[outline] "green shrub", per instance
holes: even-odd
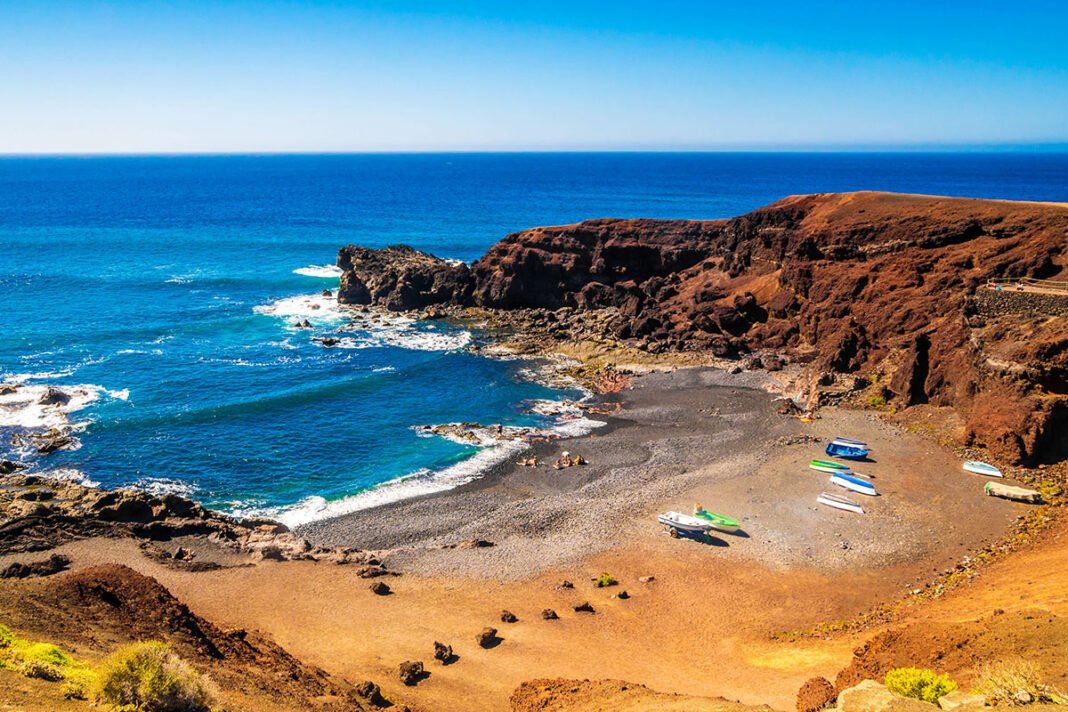
[[[598,577],[592,580],[597,588],[617,585],[618,581],[614,577],[607,573],[603,573]]]
[[[932,703],[936,703],[942,697],[956,690],[959,686],[946,675],[939,675],[930,670],[913,668],[898,668],[889,671],[885,678],[885,684],[890,691],[896,694]]]
[[[1021,703],[1020,699],[1029,699],[1034,703],[1066,704],[1068,700],[1055,689],[1042,683],[1037,665],[1022,659],[983,664],[976,672],[976,692],[984,696],[988,705],[1004,705],[1013,706]]]
[[[0,624],[0,648],[9,648],[16,642],[17,638],[7,626]]]
[[[106,660],[98,671],[95,696],[102,701],[139,712],[206,712],[210,710],[215,696],[214,688],[208,679],[200,674],[161,642],[139,642],[122,647]]]
[[[75,663],[70,657],[55,645],[48,643],[30,643],[16,652],[20,659],[27,661],[35,661],[53,665],[57,667],[68,667]]]
[[[23,660],[16,668],[17,672],[25,677],[55,682],[63,679],[64,675],[63,670],[57,665],[40,660],[31,660]]]
[[[869,407],[878,408],[883,408],[886,404],[886,398],[881,395],[873,395],[868,398],[867,403]]]

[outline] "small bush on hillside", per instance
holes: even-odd
[[[55,682],[63,679],[64,675],[62,669],[58,666],[54,664],[39,660],[25,660],[17,665],[16,671],[25,677]]]
[[[142,712],[209,712],[215,697],[214,687],[207,678],[200,674],[161,642],[141,642],[125,646],[116,651],[99,669],[96,690],[96,698],[123,708],[128,708]]]
[[[913,668],[897,668],[888,672],[885,678],[885,685],[893,693],[931,703],[936,703],[943,696],[956,690],[959,686],[946,675],[939,675],[930,670]]]
[[[1023,660],[1013,660],[994,663],[986,663],[976,671],[976,692],[984,696],[988,705],[1016,705],[1036,703],[1068,704],[1068,700],[1055,689],[1042,683],[1037,665]]]
[[[869,407],[878,408],[883,408],[886,404],[886,398],[881,395],[874,395],[869,397],[867,403]]]
[[[617,585],[617,581],[614,577],[607,573],[602,573],[599,577],[595,578],[594,581],[596,587],[605,587]]]
[[[84,664],[75,660],[58,647],[50,643],[34,642],[17,637],[9,628],[0,624],[0,668],[11,668],[25,677],[50,681],[66,680],[72,691],[85,687],[92,678],[94,673]]]

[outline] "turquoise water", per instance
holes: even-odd
[[[529,410],[532,400],[574,398],[578,391],[555,391],[530,380],[525,362],[487,359],[463,350],[481,334],[437,323],[396,321],[384,327],[344,330],[349,319],[317,293],[338,283],[327,269],[344,243],[380,246],[403,242],[442,256],[472,261],[510,230],[608,216],[707,218],[736,215],[791,193],[869,188],[915,192],[1042,200],[1068,200],[1068,157],[1063,154],[963,155],[435,155],[0,159],[0,294],[7,324],[0,334],[0,381],[24,383],[21,395],[0,397],[0,453],[93,482],[182,491],[228,512],[267,512],[294,522],[465,482],[506,452],[419,434],[413,426],[461,421],[554,428],[562,423]],[[74,427],[78,446],[42,457],[11,444],[13,432],[51,426]],[[60,386],[75,398],[64,413],[28,402],[47,385]],[[328,333],[343,337],[342,348],[326,349],[312,339]],[[313,330],[294,330],[289,326],[297,315],[311,319]]]

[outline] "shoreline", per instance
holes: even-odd
[[[987,545],[1004,534],[1019,508],[982,495],[982,481],[961,471],[956,454],[919,435],[913,435],[872,415],[826,408],[822,419],[807,424],[775,414],[765,373],[731,374],[715,368],[692,368],[636,375],[633,389],[603,398],[623,405],[620,413],[604,418],[609,424],[581,437],[539,443],[515,457],[539,456],[541,467],[523,467],[510,458],[476,480],[456,488],[297,526],[295,533],[320,546],[360,546],[378,551],[392,568],[432,575],[518,580],[614,550],[695,545],[714,554],[754,561],[778,570],[863,571],[901,568],[904,585],[925,579],[921,568],[955,566],[963,553]],[[866,515],[843,514],[815,504],[816,495],[833,487],[806,466],[810,458],[822,456],[823,441],[847,432],[873,442],[876,461],[858,466],[879,485],[881,497],[865,498]],[[654,514],[670,509],[689,513],[694,501],[741,521],[743,534],[716,534],[710,546],[668,540]],[[556,471],[550,464],[564,450],[583,455],[590,464]],[[473,541],[491,542],[494,546],[467,548]]]

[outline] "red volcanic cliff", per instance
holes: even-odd
[[[787,353],[818,371],[888,375],[884,396],[899,407],[927,403],[956,407],[966,425],[968,437],[1018,461],[1068,457],[1068,319],[1060,297],[1009,304],[1016,294],[986,295],[984,284],[990,278],[1068,278],[1068,207],[1046,204],[867,193],[794,196],[734,219],[710,221],[598,220],[567,226],[537,228],[507,236],[471,267],[454,266],[418,253],[418,260],[375,264],[373,273],[350,268],[360,248],[344,248],[339,259],[351,291],[363,295],[362,283],[393,285],[361,300],[405,309],[445,303],[505,308],[613,309],[610,327],[619,339],[655,349],[698,350],[729,357],[763,349]]]

